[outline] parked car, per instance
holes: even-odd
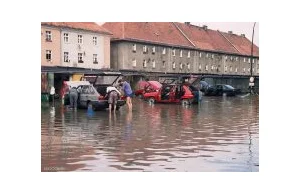
[[[136,91],[135,90],[135,95],[139,97],[143,97],[143,94],[145,91],[150,92],[158,90],[162,87],[162,84],[157,81],[141,81],[137,83],[138,87]]]
[[[205,95],[209,95],[218,96],[225,94],[228,96],[235,96],[235,95],[240,93],[242,91],[239,89],[237,89],[229,85],[223,84],[215,84],[217,85],[208,87],[205,93]]]
[[[159,90],[147,92],[147,90],[143,95],[144,99],[152,103],[181,103],[185,105],[188,105],[192,103],[194,97],[188,86],[180,84],[164,84]]]
[[[77,103],[78,108],[88,108],[89,106],[94,110],[102,110],[108,108],[109,106],[107,96],[105,99],[105,95],[100,95],[96,89],[90,82],[86,81],[65,81],[64,84],[64,95],[63,93],[64,99],[64,105],[70,105],[69,93],[68,92],[70,88],[75,87],[79,93]],[[121,106],[125,105],[126,101],[125,100],[121,98],[117,103],[117,111]]]

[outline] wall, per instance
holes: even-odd
[[[153,44],[144,44],[140,43],[121,41],[123,42],[117,41],[119,42],[111,42],[111,52],[112,68],[118,69],[137,70],[152,72],[181,73],[194,73],[213,74],[244,75],[250,75],[250,71],[248,71],[250,64],[247,57],[217,53],[181,48],[175,48],[175,56],[172,55],[172,47],[153,45]],[[256,58],[253,64],[254,71],[252,75],[257,75],[257,69],[256,65],[258,61]],[[146,45],[149,52],[144,53],[142,47]],[[132,45],[136,43],[136,52],[133,52]],[[136,67],[132,66],[132,61],[134,58],[136,61]],[[143,60],[147,60],[147,67],[143,67]],[[152,65],[152,60],[155,60],[155,69]],[[155,53],[152,53],[152,48],[155,46]],[[166,50],[166,54],[162,54],[164,47]],[[180,58],[180,51],[182,50],[183,55]],[[173,62],[175,62],[175,70],[172,66]],[[183,65],[183,69],[180,68],[180,63],[184,64]],[[190,69],[186,68],[188,63],[190,64]],[[190,57],[187,56],[188,51],[190,51]],[[163,61],[165,61],[165,67],[163,67]],[[236,73],[235,70],[236,66],[238,68]],[[244,62],[244,58],[246,58],[246,62]],[[201,69],[199,69],[199,65],[201,65]],[[246,71],[243,71],[244,66]],[[208,68],[206,71],[206,64]]]
[[[110,39],[106,36],[100,35],[101,34],[85,31],[76,30],[70,29],[62,29],[61,36],[62,49],[61,52],[61,59],[63,66],[75,67],[90,68],[99,69],[109,67],[110,60],[109,57],[110,57],[107,50],[110,49],[109,44],[106,42]],[[69,62],[64,62],[64,52],[69,52]],[[83,53],[83,63],[78,63],[78,53]],[[69,33],[69,41],[67,44],[64,40],[64,33]],[[97,54],[97,58],[98,64],[93,64],[93,54]],[[78,43],[78,35],[83,35],[83,43],[81,44]],[[93,45],[93,37],[97,37],[97,45]]]
[[[61,64],[60,57],[61,50],[60,49],[60,30],[55,28],[45,26],[41,26],[41,65],[44,66],[58,66]],[[52,54],[52,59],[51,61],[47,61],[46,58],[46,50],[51,50]],[[51,31],[52,37],[52,41],[46,41],[46,31]]]

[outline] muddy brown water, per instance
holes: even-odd
[[[235,172],[239,171],[246,172],[259,172],[259,102],[258,97],[204,97],[201,104],[187,107],[174,104],[150,104],[140,99],[133,99],[133,112],[127,112],[127,107],[123,107],[115,114],[110,115],[108,111],[99,111],[91,112],[80,109],[75,111],[61,105],[57,102],[53,108],[49,103],[42,104],[41,113],[41,171],[154,171],[158,172],[165,171],[185,171],[200,172],[204,171]]]

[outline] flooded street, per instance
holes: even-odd
[[[87,110],[81,109],[74,111],[62,106],[57,102],[54,108],[47,104],[42,104],[41,113],[41,171],[157,171],[192,171],[196,172],[209,171],[241,171],[245,172],[252,171],[259,172],[259,104],[258,97],[204,97],[201,105],[195,105],[184,107],[178,104],[156,104],[152,105],[140,99],[133,99],[133,112],[128,114],[126,106],[122,107],[115,115],[105,111],[88,112]]]

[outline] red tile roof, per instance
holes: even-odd
[[[93,22],[43,22],[40,24],[45,25],[47,25],[59,27],[70,28],[82,30],[92,31],[93,32],[105,34],[110,35],[112,35],[112,33],[106,29],[104,27]]]
[[[236,54],[240,54],[218,31],[207,29],[206,30],[201,27],[196,26],[192,25],[188,25],[183,23],[175,23],[183,32],[197,47],[198,48],[202,50],[208,50],[213,51],[226,52]]]
[[[109,30],[113,33],[113,39],[139,41],[179,46],[188,47],[216,52],[221,52],[240,55],[251,55],[251,42],[247,38],[233,34],[230,34],[214,30],[208,29],[204,29],[200,27],[189,24],[174,22],[109,22],[102,25],[105,28]],[[254,44],[254,49],[253,55],[258,57],[258,47]]]
[[[242,55],[247,55],[251,56],[251,44],[252,44],[250,40],[249,40],[245,37],[240,36],[235,34],[230,34],[223,32],[221,32],[234,46]],[[253,56],[259,56],[259,49],[254,43],[253,46]]]
[[[190,47],[194,47],[181,33],[172,22],[108,22],[101,25],[105,28],[109,30],[113,33],[113,38],[127,40],[133,40],[149,42],[160,44],[165,44],[173,46]]]

